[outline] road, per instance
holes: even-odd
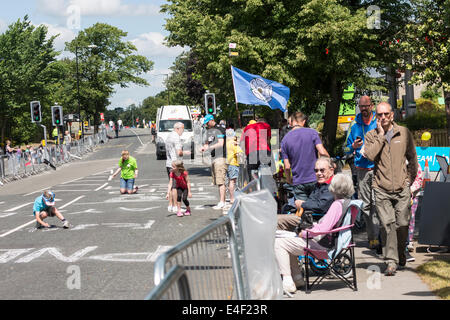
[[[217,191],[212,186],[209,170],[203,166],[187,165],[192,183],[192,200],[193,216],[178,218],[175,213],[168,213],[166,195],[168,180],[164,161],[157,161],[149,132],[142,129],[122,131],[119,139],[111,140],[80,161],[65,165],[57,170],[12,183],[0,188],[0,295],[0,299],[56,300],[61,299],[97,300],[116,299],[123,300],[144,298],[154,286],[153,281],[154,262],[161,253],[203,228],[222,215],[222,211],[216,211],[211,208],[218,202]],[[52,189],[56,194],[57,206],[73,226],[67,230],[61,228],[61,223],[55,218],[46,219],[55,227],[37,231],[32,213],[33,201],[41,194],[43,189]],[[122,149],[128,149],[137,160],[139,168],[139,193],[135,195],[119,195],[119,179],[108,181],[111,170],[116,169]]]

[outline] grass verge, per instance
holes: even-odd
[[[450,300],[450,260],[436,260],[425,263],[417,268],[417,272],[423,280],[431,289],[436,295],[442,299],[446,300]]]

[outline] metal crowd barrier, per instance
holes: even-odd
[[[238,213],[239,209],[239,196],[237,195],[234,205],[230,209],[227,215],[222,217],[192,236],[161,255],[156,261],[154,278],[155,286],[145,300],[248,300],[250,296],[248,281],[245,270],[243,252],[244,254],[243,242],[240,230]],[[240,193],[249,193],[260,189],[259,178],[248,183],[242,190],[236,191]]]
[[[62,165],[71,162],[75,159],[81,160],[83,155],[87,153],[92,152],[95,147],[102,143],[108,142],[108,137],[105,129],[93,136],[84,137],[82,140],[72,141],[69,146],[65,144],[43,147],[33,148],[19,154],[15,153],[9,156],[6,155],[0,156],[0,182],[5,183],[25,178]]]

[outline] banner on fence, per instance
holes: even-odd
[[[418,161],[421,166],[422,170],[424,169],[425,165],[425,160],[428,160],[430,171],[432,171],[436,172],[440,170],[440,167],[438,162],[436,158],[436,155],[440,155],[446,157],[448,163],[449,162],[450,148],[450,147],[416,147],[416,149]]]

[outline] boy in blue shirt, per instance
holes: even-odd
[[[36,228],[47,227],[45,228],[50,228],[50,224],[44,222],[43,220],[48,217],[52,217],[56,216],[60,220],[63,222],[63,229],[69,229],[69,223],[62,215],[56,207],[54,207],[55,203],[55,194],[50,191],[45,191],[42,195],[35,199],[33,210],[33,214],[36,219]]]

